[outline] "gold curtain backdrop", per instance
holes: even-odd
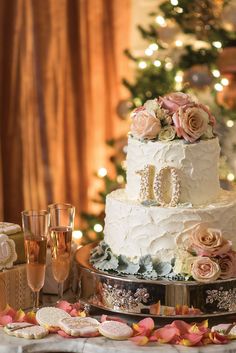
[[[121,77],[127,77],[128,63],[122,51],[129,46],[130,0],[0,0],[0,126],[1,130],[0,151],[0,220],[16,222],[20,223],[20,211],[24,209],[35,209],[44,208],[51,202],[71,202],[77,207],[77,214],[90,206],[88,202],[97,187],[93,174],[99,167],[107,165],[108,153],[105,143],[106,139],[119,136],[127,131],[127,123],[120,120],[116,114],[117,102],[127,94],[121,84]]]

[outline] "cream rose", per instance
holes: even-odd
[[[173,270],[176,274],[184,274],[191,275],[191,271],[192,265],[196,258],[197,257],[193,256],[186,251],[182,250],[183,251],[180,251],[176,254],[175,263]]]
[[[234,251],[231,251],[226,254],[220,256],[218,260],[218,263],[220,267],[221,271],[220,279],[227,279],[235,276],[236,272],[236,255]]]
[[[176,136],[176,132],[174,127],[172,126],[169,126],[162,128],[158,136],[158,139],[161,141],[169,141],[174,140],[175,136]]]
[[[212,260],[208,257],[197,257],[193,263],[192,265],[191,272],[192,277],[196,280],[196,281],[205,283],[216,280],[220,277],[221,273],[220,267],[218,263]]]
[[[206,111],[202,109],[202,108],[195,104],[196,105],[186,105],[181,107],[174,113],[172,118],[175,126],[178,137],[183,138],[187,141],[192,143],[198,139],[207,131],[209,120],[209,116]]]
[[[232,244],[231,241],[227,240],[223,237],[222,233],[219,229],[207,228],[202,225],[198,225],[193,231],[190,236],[189,244],[189,251],[194,252],[198,255],[203,256],[208,256],[212,257],[227,253],[231,248]]]
[[[130,130],[131,134],[135,137],[141,139],[152,139],[156,138],[159,133],[161,129],[161,125],[160,121],[155,115],[150,113],[144,108],[143,109],[139,108],[141,109],[135,111],[132,115],[132,122]]]
[[[180,107],[193,102],[190,96],[187,94],[181,92],[178,92],[174,93],[170,93],[170,94],[163,97],[160,97],[159,100],[161,104],[162,108],[169,110],[170,113],[172,113],[176,112],[179,108]]]

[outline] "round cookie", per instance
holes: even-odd
[[[118,340],[123,340],[127,339],[132,336],[133,332],[133,331],[127,324],[116,321],[106,321],[102,323],[101,323],[98,328],[99,332],[104,336],[111,339]]]
[[[55,328],[59,327],[59,321],[64,318],[69,318],[71,317],[68,313],[61,309],[52,307],[45,307],[40,309],[39,309],[36,314],[36,319],[39,324],[47,328]]]
[[[21,338],[30,339],[40,339],[44,337],[49,333],[47,329],[43,327],[38,325],[34,325],[27,323],[22,322],[24,323],[11,323],[5,326],[4,330],[7,334]]]
[[[95,319],[90,317],[81,317],[83,318],[77,317],[71,317],[69,318],[65,318],[60,320],[59,323],[59,327],[68,334],[75,337],[87,337],[95,335],[98,331],[98,327],[100,323]]]

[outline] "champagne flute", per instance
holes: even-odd
[[[52,260],[52,272],[55,279],[58,283],[58,301],[62,300],[63,296],[63,292],[64,282],[68,277],[70,270],[71,247],[72,237],[72,232],[74,225],[75,207],[70,204],[60,203],[48,205],[50,217],[50,241]]]
[[[33,311],[37,311],[39,307],[39,293],[44,284],[45,277],[46,261],[47,241],[49,221],[49,214],[46,210],[42,210],[38,211],[31,210],[29,211],[22,211],[22,222],[24,234],[24,239],[26,258],[27,280],[28,284],[32,291],[34,296],[33,305]]]

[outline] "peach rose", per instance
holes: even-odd
[[[190,142],[194,142],[198,139],[207,131],[209,120],[209,116],[206,111],[202,109],[199,105],[195,104],[196,105],[186,105],[179,108],[173,115],[173,120],[176,130],[178,137],[183,137],[186,141]]]
[[[187,104],[193,103],[193,102],[190,96],[187,94],[180,92],[172,93],[170,93],[170,94],[163,97],[159,97],[159,101],[161,105],[162,108],[169,110],[170,113],[173,113],[177,111],[179,107],[183,106]]]
[[[226,279],[234,277],[236,274],[236,255],[235,251],[230,251],[226,254],[224,254],[219,257],[218,261],[219,267],[220,265],[221,273],[220,278],[222,279]]]
[[[135,137],[141,139],[152,139],[156,138],[159,133],[161,129],[161,125],[160,120],[154,115],[156,114],[152,114],[142,107],[143,109],[140,108],[133,113],[131,117],[132,117],[132,122],[130,130],[131,134]]]
[[[196,260],[193,262],[191,270],[191,274],[194,279],[199,282],[205,282],[205,283],[216,280],[220,277],[221,273],[220,267],[218,263],[212,260],[208,257],[196,257]]]
[[[212,257],[221,255],[226,253],[230,250],[232,245],[231,241],[227,240],[223,238],[222,233],[219,229],[207,228],[202,225],[198,225],[193,231],[190,236],[190,241],[189,251],[194,252],[200,256],[208,256]]]

